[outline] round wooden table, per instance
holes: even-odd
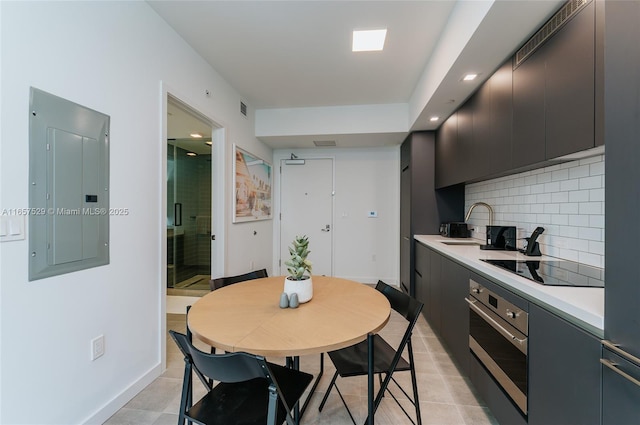
[[[278,307],[284,284],[284,276],[279,276],[242,282],[221,288],[206,295],[193,304],[188,316],[188,326],[195,337],[211,346],[230,352],[243,351],[259,355],[285,357],[322,353],[350,346],[366,339],[369,334],[376,333],[386,325],[390,315],[390,305],[386,297],[372,287],[356,282],[335,277],[313,276],[313,298],[295,309]]]

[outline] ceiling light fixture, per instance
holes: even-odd
[[[201,138],[204,136],[200,133],[199,133],[193,132],[195,133],[190,133],[190,136],[194,138]]]
[[[440,118],[437,116],[432,116],[430,119],[431,122],[434,122],[439,120]]]
[[[383,50],[387,29],[381,29],[379,30],[353,30],[352,52],[375,51],[379,51]]]
[[[471,81],[475,79],[478,75],[479,74],[472,73],[468,73],[470,74],[466,74],[463,78],[464,81]]]
[[[193,157],[197,156],[197,154],[193,152],[187,152],[187,154],[185,155]]]

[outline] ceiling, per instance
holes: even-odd
[[[436,129],[442,121],[432,122],[428,119],[434,114],[446,119],[506,59],[552,15],[563,2],[558,0],[438,1],[201,1],[148,0],[149,5],[232,86],[238,91],[251,111],[276,109],[293,112],[313,108],[328,111],[347,106],[364,107],[374,105],[406,105],[406,118],[399,127],[389,131],[360,129],[332,132],[330,121],[321,132],[317,129],[256,136],[274,148],[313,147],[312,140],[335,140],[338,147],[379,146],[400,143],[410,131]],[[352,30],[388,28],[384,51],[351,53]],[[460,80],[466,72],[478,72],[479,78],[469,84]]]

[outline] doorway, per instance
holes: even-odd
[[[167,295],[196,296],[209,292],[209,281],[212,271],[212,163],[212,124],[179,100],[169,95],[167,101],[167,180],[166,184],[167,250],[166,279]]]
[[[288,248],[296,235],[305,235],[309,237],[311,254],[309,258],[313,262],[312,274],[333,276],[333,219],[334,179],[334,160],[330,158],[295,159],[281,160],[280,173],[280,211],[281,215],[280,226],[280,275],[288,274],[285,262],[290,256]]]

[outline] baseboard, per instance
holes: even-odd
[[[161,365],[157,364],[112,399],[81,423],[88,425],[100,425],[105,422],[119,410],[123,407],[141,391],[162,374]]]

